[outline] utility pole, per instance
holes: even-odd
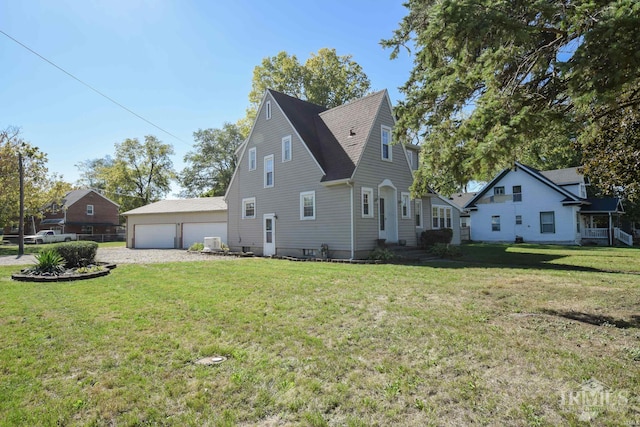
[[[23,164],[22,153],[19,151],[18,156],[19,166],[18,164],[19,172],[19,225],[18,248],[18,256],[22,256],[24,253],[24,177]]]

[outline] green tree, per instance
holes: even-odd
[[[90,188],[98,190],[106,190],[107,184],[105,179],[106,175],[104,170],[113,166],[114,165],[114,161],[112,157],[108,155],[103,158],[92,159],[83,161],[74,165],[80,170],[80,178],[77,183],[79,187],[86,188]]]
[[[276,56],[264,58],[261,65],[255,67],[253,73],[252,87],[249,97],[250,105],[249,115],[253,117],[266,89],[271,89],[330,108],[341,105],[351,100],[359,98],[367,94],[370,89],[370,82],[360,65],[353,60],[351,55],[338,56],[335,49],[322,48],[316,54],[312,54],[302,66],[296,56],[290,55],[283,51],[279,52]]]
[[[179,175],[178,179],[184,190],[180,195],[184,197],[195,197],[218,196],[224,195],[233,175],[236,165],[236,157],[235,152],[244,139],[241,128],[237,124],[225,123],[221,129],[201,129],[193,133],[195,143],[194,150],[189,152],[185,155],[184,160],[187,165]]]
[[[590,177],[593,185],[601,194],[620,196],[636,204],[640,203],[640,109],[638,105],[626,107],[593,122],[584,134],[583,141],[585,152],[604,154],[597,156],[585,156],[584,169],[585,174]]]
[[[391,38],[382,42],[383,46],[392,48],[392,59],[405,47],[414,54],[415,65],[402,89],[406,97],[396,108],[397,122],[396,137],[401,140],[419,134],[425,147],[420,178],[440,189],[469,179],[486,180],[517,159],[539,168],[552,168],[579,165],[582,148],[586,128],[599,117],[614,116],[626,106],[637,105],[640,101],[640,31],[640,2],[632,0],[603,1],[543,0],[409,0],[406,4],[409,12]],[[605,155],[604,151],[587,153],[586,159]]]
[[[171,189],[171,181],[175,178],[175,174],[170,156],[174,154],[173,147],[169,144],[164,144],[154,136],[148,134],[142,144],[137,138],[127,139],[120,143],[115,143],[115,154],[112,158],[108,156],[102,159],[88,160],[77,165],[82,171],[81,183],[92,183],[97,187],[104,190],[107,196],[120,205],[121,211],[127,211],[162,199]]]
[[[20,209],[19,194],[19,153],[21,153],[24,173],[24,191],[25,219],[31,216],[42,217],[45,206],[53,200],[59,200],[65,193],[71,189],[71,184],[64,182],[61,176],[49,174],[47,166],[47,156],[36,147],[25,141],[21,138],[19,128],[10,127],[0,132],[0,193],[0,228],[18,222]]]

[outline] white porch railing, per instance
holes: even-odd
[[[608,239],[609,235],[608,232],[608,228],[583,228],[581,233],[581,237],[583,238],[592,239]]]
[[[614,228],[614,236],[616,239],[629,246],[633,246],[633,236],[625,232],[618,228]]]

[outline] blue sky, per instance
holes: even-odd
[[[413,62],[405,52],[391,62],[390,51],[379,46],[380,39],[390,37],[405,13],[402,1],[354,0],[296,1],[278,0],[186,1],[138,0],[0,0],[0,29],[88,84],[181,139],[177,140],[123,110],[71,78],[0,33],[0,127],[21,126],[23,137],[48,155],[50,172],[61,173],[66,181],[75,182],[80,176],[75,164],[114,153],[114,143],[151,134],[175,147],[174,166],[179,172],[184,166],[182,158],[193,146],[192,133],[198,129],[221,127],[225,121],[234,122],[245,116],[253,69],[264,58],[284,51],[296,55],[301,63],[322,47],[336,48],[338,55],[351,54],[370,78],[373,90],[388,89],[393,103],[402,97],[397,88],[407,80]]]

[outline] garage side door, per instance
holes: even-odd
[[[183,223],[183,248],[188,248],[194,243],[198,242],[203,243],[205,237],[220,237],[222,241],[226,243],[227,239],[227,223]]]
[[[161,249],[170,248],[174,248],[174,243],[176,235],[176,228],[175,224],[139,224],[135,226],[135,248],[145,249],[156,248]]]

